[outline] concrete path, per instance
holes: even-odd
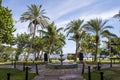
[[[38,70],[39,74],[39,75],[36,76],[33,80],[86,80],[84,79],[83,78],[81,74],[82,68],[82,64],[78,64],[78,68],[72,69],[51,69],[45,68],[45,65],[38,65],[39,72]],[[92,70],[94,66],[98,66],[96,65],[91,65],[85,64],[85,70],[84,70],[86,74],[88,71],[88,66],[92,66],[91,67]],[[13,68],[13,66],[11,65],[0,65],[0,68]],[[101,66],[102,70],[104,68],[110,68],[110,64],[102,64]],[[31,72],[35,73],[36,71],[35,66],[31,66],[31,68],[30,72]],[[16,68],[22,70],[23,68],[23,66],[21,65],[17,65]],[[120,67],[120,64],[113,64],[113,67]]]
[[[49,69],[45,68],[45,65],[40,65],[38,66],[39,68],[39,75],[34,78],[33,80],[84,80],[82,76],[81,75],[81,67],[80,66],[82,65],[78,65],[78,68],[72,69]]]

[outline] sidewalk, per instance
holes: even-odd
[[[84,80],[83,76],[81,74],[82,68],[82,64],[78,64],[78,68],[70,69],[51,69],[45,68],[45,65],[38,65],[39,75],[38,75],[32,80]],[[85,70],[84,71],[85,73],[88,72],[88,66],[91,66],[91,70],[92,68],[93,67],[98,65],[93,65],[85,64]],[[13,68],[13,65],[0,65],[0,68]],[[102,64],[101,67],[102,69],[106,68],[110,68],[110,64]],[[31,71],[29,72],[34,72],[35,74],[36,71],[35,66],[31,66]],[[21,65],[17,65],[16,68],[22,70],[23,68],[23,66]],[[120,67],[120,64],[113,64],[113,67]]]
[[[40,65],[38,66],[39,70],[39,75],[34,78],[33,80],[84,80],[82,76],[81,75],[81,71],[82,67],[81,69],[80,65],[78,65],[78,68],[72,69],[49,69],[45,68],[45,65]]]

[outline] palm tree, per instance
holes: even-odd
[[[77,58],[77,50],[78,50],[80,46],[79,41],[80,41],[82,37],[85,32],[85,26],[82,25],[84,21],[85,20],[83,20],[77,19],[79,20],[74,20],[69,23],[68,24],[66,29],[64,30],[67,31],[67,37],[70,33],[74,35],[72,36],[70,36],[70,40],[72,40],[76,42],[76,49],[75,54],[76,52],[75,59],[76,62]]]
[[[63,54],[63,50],[62,49],[65,44],[66,44],[65,40],[65,36],[61,33],[59,34],[58,35],[58,39],[55,44],[55,48],[53,49],[55,49],[55,53],[59,54]]]
[[[105,24],[109,21],[105,20],[107,21],[102,21],[102,19],[95,18],[97,19],[91,19],[91,20],[87,22],[87,24],[88,28],[87,26],[88,31],[92,32],[96,35],[95,36],[96,41],[95,39],[96,43],[96,49],[94,61],[98,61],[97,60],[98,46],[100,38],[100,36],[101,36],[106,33],[108,32],[110,32],[106,29],[113,28],[112,26],[108,26]]]
[[[45,14],[45,10],[42,9],[42,5],[38,6],[34,4],[30,5],[32,6],[26,6],[28,7],[28,11],[24,12],[21,16],[20,20],[23,22],[25,21],[29,21],[30,22],[28,26],[29,30],[30,28],[30,32],[32,35],[32,37],[29,50],[28,51],[28,55],[30,52],[32,47],[33,41],[34,43],[34,38],[37,26],[39,25],[43,28],[47,26],[48,25],[48,21],[46,20],[50,19],[48,17],[43,14]]]
[[[105,36],[108,40],[108,44],[109,46],[108,50],[109,48],[109,55],[111,55],[111,39],[118,38],[118,36],[116,34],[108,32],[107,30],[103,35],[104,38]]]
[[[39,31],[43,33],[43,38],[47,40],[47,44],[46,42],[48,48],[46,49],[49,51],[47,51],[49,55],[53,52],[52,50],[56,43],[59,39],[59,35],[58,34],[61,29],[62,31],[62,28],[57,29],[54,23],[54,22],[50,24],[46,27],[46,30],[41,30]],[[49,58],[49,57],[48,56],[48,58]]]

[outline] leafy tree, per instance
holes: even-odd
[[[40,52],[42,52],[44,47],[46,46],[44,45],[45,43],[44,39],[43,39],[38,36],[36,36],[34,40],[33,46],[33,50],[36,55],[37,53],[37,57],[35,54],[35,60],[38,60],[39,58]]]
[[[112,41],[111,46],[111,51],[113,54],[114,55],[119,54],[120,56],[120,38],[119,37],[117,38],[112,38],[111,43]]]
[[[30,40],[30,35],[25,33],[21,34],[17,34],[17,36],[15,40],[15,42],[17,46],[16,56],[16,60],[18,60],[19,55],[23,52],[24,52],[25,49],[29,46]]]
[[[80,44],[79,43],[82,38],[84,33],[85,33],[85,26],[82,25],[84,21],[85,20],[83,20],[77,19],[79,20],[74,20],[69,23],[68,24],[66,29],[64,30],[67,31],[67,37],[70,33],[74,35],[70,36],[70,39],[68,40],[72,40],[76,42],[76,52],[75,50],[76,55],[75,62],[77,59],[77,52],[80,46]]]
[[[13,53],[16,49],[9,46],[3,45],[0,46],[1,47],[0,50],[0,59],[3,61],[7,61],[9,59],[10,55],[15,54]]]
[[[42,9],[42,5],[38,6],[34,4],[30,5],[32,6],[26,6],[28,7],[28,11],[24,12],[21,16],[20,20],[23,22],[25,21],[29,21],[30,22],[28,26],[28,27],[30,30],[30,34],[32,34],[32,37],[29,50],[28,49],[28,54],[29,54],[32,48],[32,45],[34,41],[34,37],[36,32],[36,30],[39,25],[43,28],[47,26],[48,25],[48,21],[46,20],[50,19],[48,17],[43,14],[45,14],[45,10]]]
[[[13,23],[13,18],[12,17],[11,10],[7,9],[9,8],[4,7],[1,5],[2,1],[3,0],[0,0],[0,42],[3,43],[9,44],[11,41],[12,43],[13,35],[12,33],[15,31]]]
[[[95,39],[96,43],[96,49],[94,61],[97,61],[98,47],[99,42],[100,40],[100,36],[102,36],[110,31],[106,30],[114,27],[110,26],[108,26],[105,24],[109,21],[105,20],[107,21],[102,21],[102,19],[95,18],[97,19],[91,19],[91,20],[87,22],[87,24],[88,28],[87,26],[88,31],[92,31],[90,32],[94,33],[95,37],[96,41]]]

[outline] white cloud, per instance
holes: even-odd
[[[98,14],[90,13],[84,14],[83,12],[84,16],[83,14],[80,18],[85,19],[87,21],[91,19],[96,18],[108,19],[112,17],[113,17],[114,14],[115,16],[116,12],[117,14],[119,9],[113,9],[115,10],[105,11],[107,12],[102,12]],[[86,17],[86,15],[87,15],[87,16]]]
[[[90,1],[86,0],[81,0],[77,1],[73,0],[67,0],[69,1],[65,1],[64,4],[62,4],[55,6],[55,9],[49,11],[49,14],[53,15],[52,18],[54,20],[55,20],[66,14],[70,12],[72,12],[78,9],[86,6],[91,4],[96,0],[88,0]]]
[[[106,12],[102,12],[98,14],[92,13],[92,11],[85,13],[79,14],[81,15],[77,15],[74,17],[72,17],[72,19],[76,19],[74,18],[77,17],[77,19],[85,19],[83,20],[87,21],[91,19],[97,18],[108,19],[112,17],[114,16],[112,15],[116,15],[114,14],[118,13],[119,9],[113,9],[115,10],[111,10]],[[55,23],[59,26],[65,26],[68,22],[72,21],[70,20],[65,19],[67,20],[57,22]],[[91,13],[90,14],[90,12],[91,12]]]

